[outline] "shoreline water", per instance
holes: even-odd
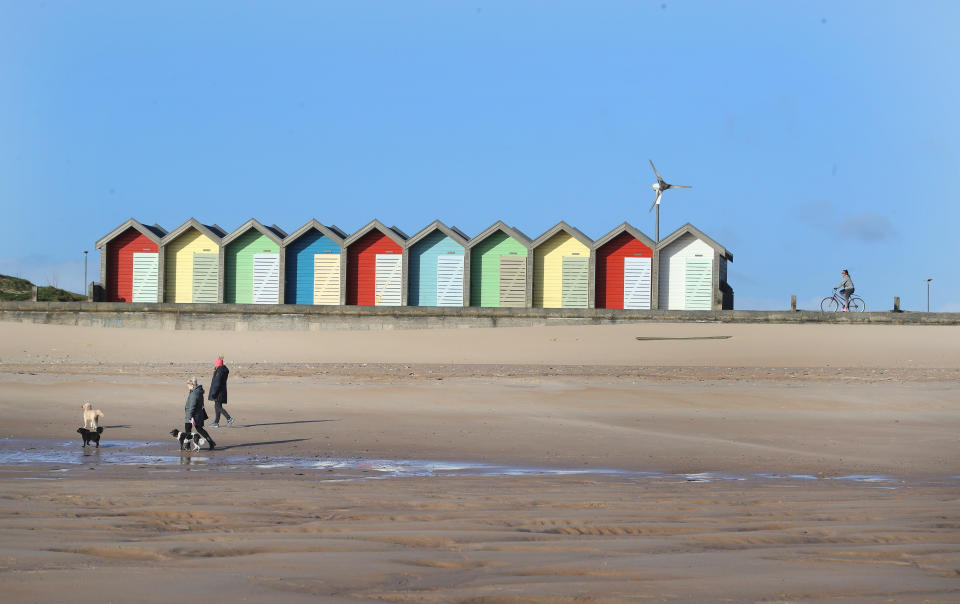
[[[172,442],[117,441],[109,443],[100,448],[78,448],[74,441],[31,439],[0,439],[0,473],[50,474],[121,468],[156,469],[204,469],[221,472],[243,472],[266,469],[282,471],[309,471],[322,480],[333,480],[432,477],[438,478],[471,476],[486,477],[579,475],[612,477],[625,480],[707,482],[766,481],[795,486],[812,482],[846,482],[870,484],[885,488],[908,488],[918,486],[960,488],[960,475],[917,478],[874,474],[826,475],[822,473],[708,472],[668,473],[649,470],[629,470],[612,468],[512,465],[456,460],[414,459],[380,459],[372,458],[238,454],[223,450],[194,452],[171,449]]]

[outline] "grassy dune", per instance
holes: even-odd
[[[32,290],[33,284],[28,280],[0,274],[0,301],[7,300],[30,300],[32,296]],[[69,301],[86,300],[85,296],[50,286],[39,286],[38,291],[38,301]]]

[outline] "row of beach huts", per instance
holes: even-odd
[[[312,219],[291,234],[251,219],[231,233],[191,218],[172,231],[129,219],[95,243],[100,252],[100,299],[110,302],[418,306],[442,306],[704,310],[733,309],[733,292],[727,282],[727,262],[733,260],[732,253],[689,223],[657,243],[625,221],[596,241],[562,221],[535,239],[499,221],[472,238],[437,220],[413,236],[374,220],[351,235]]]

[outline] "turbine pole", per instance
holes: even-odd
[[[656,242],[659,243],[659,232],[660,212],[660,205],[658,202],[656,205]]]

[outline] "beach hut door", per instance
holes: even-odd
[[[652,259],[640,257],[624,257],[624,309],[642,309],[646,310],[651,308],[651,283]]]
[[[581,257],[571,256],[562,258],[562,273],[561,308],[588,308],[589,257]]]
[[[253,254],[253,304],[279,304],[279,267],[280,259],[279,254]]]
[[[439,255],[437,259],[437,306],[463,306],[464,255]]]
[[[396,254],[376,254],[375,301],[375,306],[401,306],[402,255]]]
[[[338,305],[340,300],[340,264],[341,258],[340,254],[315,254],[314,259],[314,290],[313,304],[318,305]]]
[[[526,302],[526,256],[500,256],[500,280],[499,307],[524,307]]]
[[[218,303],[218,268],[219,258],[218,254],[208,253],[193,253],[193,264],[192,303]]]
[[[158,277],[159,259],[159,253],[151,253],[133,252],[133,281],[132,302],[149,302],[154,303],[158,301],[158,295],[159,281]]]
[[[712,258],[691,257],[686,259],[685,310],[711,310]]]

